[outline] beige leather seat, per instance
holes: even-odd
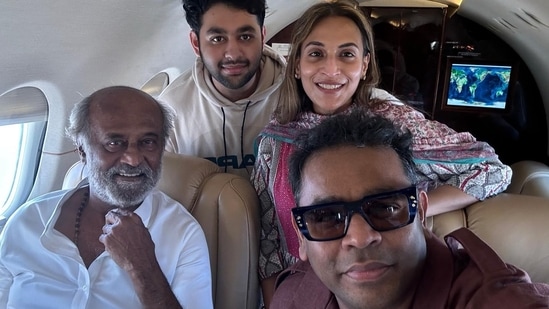
[[[185,206],[201,224],[207,239],[212,270],[213,295],[215,308],[222,309],[257,309],[259,302],[259,287],[257,271],[258,260],[259,226],[259,208],[258,199],[255,191],[247,179],[234,175],[221,172],[218,166],[207,160],[196,157],[165,153],[163,161],[162,174],[158,188]],[[78,162],[71,167],[67,173],[63,185],[64,189],[74,187],[86,174],[84,165]]]
[[[549,167],[541,162],[531,161],[521,161],[511,165],[513,172],[512,180],[505,193],[496,196],[471,205],[463,209],[450,212],[427,218],[428,224],[437,236],[443,236],[460,227],[467,227],[487,243],[507,262],[523,269],[528,272],[533,281],[549,283]]]
[[[528,160],[523,160],[510,165],[513,171],[512,180],[506,191],[508,193],[512,193],[537,196],[549,197],[549,166],[540,162]]]
[[[460,227],[467,227],[494,249],[502,258],[506,262],[514,265],[528,272],[533,281],[549,283],[549,198],[508,193],[503,193],[496,196],[471,205],[463,209],[441,214],[427,218],[428,225],[432,228],[433,232],[441,237]]]

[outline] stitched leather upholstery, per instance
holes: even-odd
[[[426,219],[427,223],[434,233],[441,237],[460,227],[467,227],[493,248],[505,262],[512,264],[528,272],[533,281],[549,283],[549,223],[549,167],[541,162],[531,161],[521,161],[511,165],[513,172],[512,180],[506,192],[469,206],[463,209],[437,215]]]
[[[474,204],[463,209],[441,214],[427,218],[435,234],[441,237],[460,227],[467,227],[494,249],[505,262],[512,264],[528,272],[533,281],[549,283],[549,240],[549,229],[548,225],[549,217],[549,199],[543,197],[523,195],[508,193],[502,193],[496,196]]]
[[[526,160],[517,162],[511,165],[513,172],[512,180],[506,191],[506,192],[526,195],[549,197],[549,166],[537,161]]]

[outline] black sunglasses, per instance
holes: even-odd
[[[296,207],[292,209],[293,216],[301,233],[310,241],[327,241],[342,238],[347,234],[352,215],[356,213],[360,214],[375,231],[387,231],[396,229],[407,225],[413,222],[417,211],[417,189],[414,184],[413,186],[399,190],[366,196],[360,200],[351,202],[332,202],[308,206]]]

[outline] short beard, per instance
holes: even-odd
[[[262,51],[261,49],[260,57],[253,63],[248,60],[244,60],[238,59],[234,61],[229,61],[225,60],[221,61],[214,67],[209,65],[206,61],[202,60],[203,64],[213,79],[217,80],[220,84],[229,89],[237,90],[243,87],[258,73],[262,58]],[[225,76],[220,73],[222,69],[223,64],[227,64],[229,63],[244,63],[248,66],[249,70],[245,75],[235,80],[236,76]],[[201,59],[205,59],[203,56],[201,50],[200,53]]]
[[[219,70],[211,72],[210,72],[213,78],[215,79],[221,84],[225,87],[229,89],[235,90],[239,89],[243,87],[253,78],[256,73],[257,70],[251,70],[247,72],[244,76],[236,80],[233,79],[229,77],[227,77],[221,74]]]
[[[120,164],[111,168],[104,172],[99,169],[101,168],[88,160],[88,168],[89,174],[88,179],[90,186],[95,194],[104,202],[112,206],[119,208],[129,208],[141,204],[146,197],[155,186],[159,179],[161,167],[159,166],[157,170],[152,170],[147,164],[142,164],[136,167],[125,164]],[[116,182],[115,175],[122,174],[141,174],[142,182]]]

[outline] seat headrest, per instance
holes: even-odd
[[[200,157],[165,152],[162,163],[162,175],[156,187],[185,206],[188,210],[195,204],[197,195],[201,190],[201,185],[205,183],[205,179],[213,176],[214,174],[222,172],[220,168],[212,162]]]

